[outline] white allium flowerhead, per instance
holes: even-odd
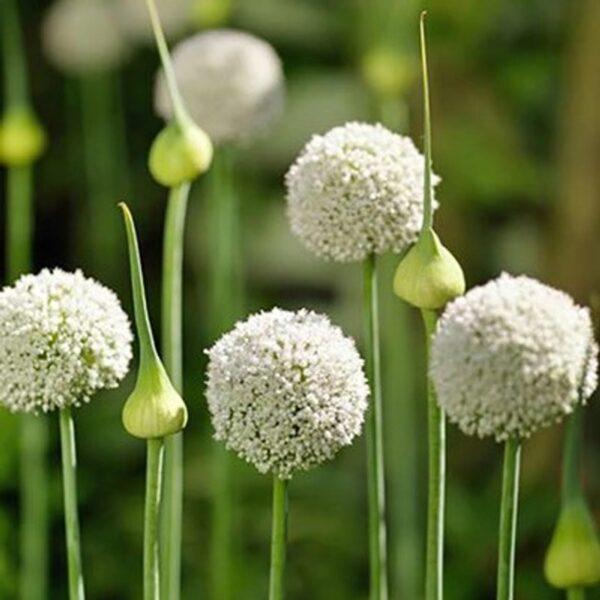
[[[62,71],[75,75],[113,68],[121,63],[127,51],[126,41],[119,28],[110,0],[58,0],[51,5],[45,16],[42,31],[44,49],[51,62]]]
[[[129,321],[114,293],[94,280],[85,278],[81,272],[70,273],[55,269],[21,277],[15,284],[0,291],[0,403],[12,411],[45,412],[87,402],[96,391],[117,386],[127,373],[132,354],[131,348],[132,336]]]
[[[400,253],[417,240],[423,217],[424,159],[410,138],[396,134],[380,125],[351,122],[311,139],[286,175],[288,215],[292,231],[308,249],[323,258],[340,262],[360,261],[371,254]],[[434,176],[434,185],[440,180]]]
[[[175,74],[185,105],[193,120],[206,131],[216,144],[243,141],[257,136],[275,121],[282,114],[284,93],[284,81],[281,61],[273,47],[265,41],[242,31],[222,29],[199,33],[181,42],[172,53]],[[155,95],[156,111],[167,120],[172,117],[172,108],[164,78],[161,73],[157,79]]]
[[[271,472],[282,478],[290,478],[295,471],[306,470],[332,457],[339,449],[350,444],[360,432],[367,406],[368,388],[363,369],[363,363],[352,339],[347,337],[324,316],[304,310],[293,312],[274,309],[250,317],[221,338],[209,351],[207,397],[216,439],[220,440],[263,473]]]
[[[528,277],[502,274],[499,278],[473,289],[448,305],[439,321],[432,343],[430,374],[434,383],[439,403],[449,417],[465,434],[495,437],[499,442],[511,437],[525,438],[539,429],[558,421],[588,399],[597,386],[598,347],[595,341],[589,311],[576,305],[568,295]]]

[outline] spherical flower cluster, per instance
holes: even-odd
[[[423,214],[424,160],[410,138],[395,134],[382,126],[352,122],[312,138],[286,175],[288,214],[292,231],[310,251],[326,259],[342,262],[359,261],[374,253],[381,254],[389,251],[400,253],[416,240],[421,227]]]
[[[270,125],[280,116],[283,107],[284,87],[281,61],[273,48],[266,42],[250,34],[233,30],[215,30],[195,35],[176,46],[172,55],[176,77],[185,105],[193,120],[204,129],[216,144],[241,141],[254,137]],[[157,112],[167,120],[172,117],[172,107],[164,79],[161,74],[157,80],[155,102]]]
[[[303,310],[296,312],[275,309],[269,312],[254,315],[223,336],[209,351],[207,398],[216,437],[263,473],[271,472],[282,478],[290,478],[295,471],[308,469],[332,457],[342,447],[350,444],[360,432],[367,406],[368,388],[363,371],[363,363],[352,340],[348,338],[324,316]]]
[[[131,349],[132,336],[128,319],[114,293],[93,280],[85,278],[81,272],[69,273],[57,269],[21,277],[14,286],[4,288],[0,293],[0,403],[12,411],[37,412],[78,405],[89,400],[96,391],[105,388],[114,388],[126,375],[132,354]]]
[[[430,373],[438,396],[438,401],[450,420],[458,425],[463,432],[480,436],[492,436],[501,441],[511,437],[523,438],[571,413],[578,403],[588,399],[597,385],[598,347],[594,340],[589,311],[576,305],[568,295],[527,277],[505,275],[473,290],[448,305],[439,322],[432,344]]]
[[[127,51],[126,42],[110,4],[104,0],[59,0],[53,4],[45,15],[42,32],[44,48],[48,57],[56,67],[67,73],[76,75],[113,68],[121,63]]]
[[[115,7],[119,20],[120,25],[128,38],[136,42],[153,40],[153,32],[145,0],[117,0]],[[155,0],[157,10],[165,37],[171,39],[181,35],[191,26],[193,11],[193,0]]]

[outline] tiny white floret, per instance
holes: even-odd
[[[265,41],[242,31],[223,29],[199,33],[183,41],[174,48],[172,56],[174,70],[184,103],[192,119],[204,130],[216,144],[244,141],[254,138],[271,125],[282,113],[284,93],[284,81],[281,61],[273,47]],[[161,73],[157,79],[155,95],[156,111],[167,120],[172,118],[172,107],[164,78]]]
[[[597,386],[598,350],[588,309],[577,306],[568,295],[528,277],[504,274],[495,280],[473,289],[448,305],[439,321],[432,343],[430,372],[440,405],[447,415],[466,435],[492,436],[499,442],[511,437],[526,438],[537,430],[560,420],[573,411],[580,402],[585,403]]]
[[[37,413],[74,406],[88,401],[97,390],[116,387],[127,373],[132,354],[132,335],[128,318],[113,292],[80,272],[70,273],[56,269],[41,271],[38,275],[23,275],[15,284],[0,291],[0,404],[12,411]]]
[[[287,209],[291,230],[310,251],[323,258],[340,262],[361,261],[371,254],[400,253],[417,240],[423,217],[424,159],[410,138],[393,133],[381,125],[351,122],[311,139],[286,175],[287,195]],[[433,176],[433,183],[437,184],[440,178]]]
[[[271,472],[284,479],[290,478],[296,471],[305,470],[333,457],[339,449],[350,444],[360,432],[367,406],[368,388],[363,369],[363,362],[358,353],[353,340],[347,337],[324,316],[304,310],[294,312],[275,309],[249,317],[221,338],[209,351],[207,397],[216,439],[220,440],[263,473]]]

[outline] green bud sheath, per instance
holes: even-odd
[[[418,240],[411,248],[397,267],[394,278],[393,287],[395,294],[409,303],[419,308],[432,310],[442,308],[450,301],[464,293],[465,289],[465,280],[463,272],[458,262],[454,257],[442,244],[433,230],[430,228],[423,231]]]
[[[558,588],[565,589],[595,585],[600,581],[600,544],[598,540],[595,524],[584,499],[579,497],[568,501],[562,510],[549,548],[546,555],[544,569],[546,578],[551,585]]]
[[[172,384],[158,355],[154,341],[148,314],[137,237],[132,216],[126,205],[121,203],[127,235],[136,326],[140,347],[140,361],[136,386],[126,402],[123,410],[122,417],[124,427],[133,436],[145,439],[158,438],[179,432],[185,427],[188,418],[186,405]]]
[[[46,133],[32,111],[25,107],[9,108],[0,121],[0,163],[9,166],[23,166],[33,163],[43,152],[46,146]]]
[[[186,122],[183,126],[176,122],[169,124],[158,134],[151,147],[149,159],[149,169],[155,180],[166,187],[176,187],[184,183],[192,181],[209,169],[212,160],[213,150],[211,141],[207,134],[190,120]]]

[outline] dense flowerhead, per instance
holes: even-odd
[[[116,387],[126,374],[130,363],[132,335],[128,319],[115,293],[93,280],[85,277],[80,271],[70,273],[55,269],[21,277],[14,286],[4,288],[0,293],[0,403],[12,411],[43,412],[87,402],[97,390]]]
[[[253,138],[274,122],[281,114],[283,105],[284,85],[281,61],[273,48],[266,42],[245,32],[224,29],[199,33],[185,40],[174,48],[172,56],[175,73],[185,106],[194,122],[204,129],[212,140],[217,144],[241,141]],[[162,73],[157,80],[155,99],[156,111],[168,121],[173,115],[173,109]]]
[[[561,419],[592,394],[597,384],[598,348],[594,338],[589,311],[576,305],[568,295],[525,276],[514,277],[503,273],[499,278],[472,290],[448,305],[439,321],[432,344],[431,373],[440,404],[450,420],[458,425],[465,433],[493,437],[500,441],[510,437],[525,438],[537,430]]]
[[[45,52],[54,66],[68,74],[77,75],[114,68],[122,62],[127,52],[127,45],[111,3],[104,0],[58,0],[51,5],[45,16],[42,33]]]
[[[216,437],[263,473],[271,472],[282,478],[290,478],[295,471],[305,470],[333,457],[340,448],[349,444],[360,432],[367,404],[368,388],[363,370],[363,363],[352,340],[348,338],[324,316],[303,310],[296,313],[275,309],[269,312],[254,315],[223,336],[209,351],[207,398]]]
[[[389,251],[399,253],[417,240],[423,218],[424,160],[410,138],[398,135],[379,125],[352,122],[311,139],[286,175],[288,214],[292,231],[307,248],[322,258],[343,262],[359,261],[371,254],[382,254]]]

